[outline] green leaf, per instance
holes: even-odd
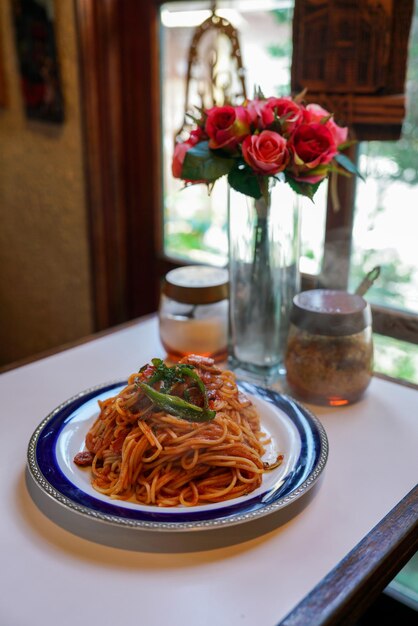
[[[253,98],[256,99],[264,100],[266,99],[262,91],[260,85],[259,87],[258,85],[254,87],[254,94]]]
[[[259,180],[257,176],[252,169],[245,165],[242,162],[235,165],[235,167],[228,173],[228,181],[231,187],[242,194],[258,199],[262,196]]]
[[[302,91],[293,97],[293,101],[299,104],[304,100],[307,92],[308,91],[305,87]]]
[[[283,131],[283,126],[287,119],[291,117],[291,113],[288,113],[280,117],[277,114],[277,108],[274,108],[274,120],[267,128],[272,131],[276,132],[281,135]]]
[[[358,143],[357,140],[347,140],[347,141],[343,143],[338,145],[338,149],[340,152]]]
[[[364,182],[365,180],[364,178],[356,166],[346,155],[339,153],[333,158],[338,162],[336,163],[338,163],[348,171],[353,174],[359,176]]]
[[[322,125],[324,125],[333,117],[333,113],[330,114],[321,118],[319,123]]]
[[[350,178],[351,178],[351,174],[344,169],[335,165],[334,166],[330,166],[328,169],[328,172],[334,172],[345,177]]]
[[[276,116],[273,122],[268,126],[268,130],[281,134],[282,130],[282,124],[281,119]]]
[[[198,181],[203,180],[208,182],[212,182],[227,174],[233,166],[234,162],[231,158],[223,157],[217,155],[208,147],[208,141],[204,141],[197,144],[187,151],[182,168],[182,178],[193,181]]]
[[[317,190],[322,181],[322,179],[316,183],[306,183],[299,181],[294,180],[291,176],[286,176],[286,181],[290,186],[297,194],[302,195],[308,197],[312,201]]]

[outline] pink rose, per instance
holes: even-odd
[[[286,140],[276,132],[266,130],[257,135],[248,136],[243,140],[242,149],[243,156],[246,162],[257,174],[270,175],[276,174],[284,170],[288,163],[289,159],[289,154]]]
[[[182,168],[186,153],[193,146],[188,142],[182,142],[175,145],[172,162],[172,174],[174,178],[181,178]]]
[[[329,117],[331,114],[326,110],[317,104],[308,104],[303,113],[304,123],[310,124],[313,123],[320,123],[322,119]],[[346,142],[348,133],[348,128],[337,125],[331,116],[324,125],[329,129],[333,137],[337,147],[343,143]]]
[[[277,118],[285,118],[282,124],[282,129],[284,133],[291,133],[303,120],[303,113],[301,107],[290,98],[286,97],[277,98],[271,97],[266,100],[256,100],[252,102],[252,106],[257,112],[259,120],[258,127],[264,129],[271,125]]]
[[[291,137],[288,143],[289,149],[293,157],[293,164],[291,170],[296,180],[301,180],[305,182],[315,183],[321,180],[326,176],[328,168],[326,167],[338,152],[335,143],[335,141],[329,129],[325,125],[317,123],[311,124],[303,124],[299,126]]]
[[[174,178],[182,178],[182,169],[185,157],[187,152],[195,145],[200,141],[204,140],[206,136],[204,132],[200,127],[196,129],[191,131],[190,135],[188,140],[175,145],[172,162],[172,173]],[[204,181],[185,181],[188,182],[206,182]]]
[[[209,146],[212,150],[221,148],[233,152],[244,137],[250,133],[249,117],[248,113],[244,107],[221,106],[223,107],[214,107],[208,110],[205,129],[209,138]]]

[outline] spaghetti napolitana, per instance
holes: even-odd
[[[233,373],[216,368],[211,359],[191,355],[172,368],[168,368],[158,359],[131,376],[126,387],[116,396],[100,402],[100,414],[86,436],[86,451],[77,454],[74,460],[78,465],[91,465],[93,487],[99,492],[112,498],[159,506],[194,506],[200,504],[220,502],[248,494],[261,485],[263,472],[278,466],[284,457],[279,456],[275,464],[268,466],[262,460],[264,449],[259,417],[253,403],[238,390]]]

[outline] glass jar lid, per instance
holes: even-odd
[[[211,304],[228,298],[228,289],[229,275],[226,269],[207,266],[201,266],[197,265],[177,268],[167,273],[163,282],[162,291],[167,297],[179,302],[196,305],[203,304]]]
[[[294,296],[290,320],[296,326],[313,334],[332,336],[342,336],[355,334],[362,331],[371,324],[372,320],[370,306],[360,295],[338,290],[315,289],[302,292]]]

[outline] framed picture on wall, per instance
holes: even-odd
[[[27,118],[60,124],[64,119],[64,106],[56,44],[54,22],[54,0],[12,0],[15,37],[20,75],[22,94]]]

